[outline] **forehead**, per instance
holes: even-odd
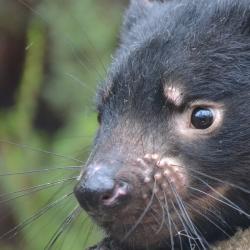
[[[236,63],[239,53],[234,49],[239,37],[232,33],[236,30],[232,27],[237,24],[228,22],[227,17],[228,13],[213,10],[212,5],[208,10],[204,10],[204,7],[196,3],[195,8],[181,5],[175,6],[168,6],[155,10],[151,16],[136,25],[128,35],[128,38],[117,52],[116,59],[109,72],[109,83],[104,87],[107,97],[111,93],[120,94],[126,99],[144,96],[153,96],[160,89],[171,98],[181,94],[183,98],[189,98],[218,99],[239,89],[239,86],[235,87],[235,80],[240,81]],[[236,19],[232,19],[236,23]]]
[[[182,98],[219,98],[227,92],[231,92],[232,88],[230,74],[232,73],[232,69],[226,72],[224,65],[220,65],[220,60],[216,65],[216,58],[204,51],[190,51],[182,44],[171,46],[171,43],[167,44],[161,44],[160,37],[148,44],[143,44],[136,50],[127,55],[123,55],[119,60],[115,67],[111,69],[108,79],[107,84],[104,84],[104,92],[106,97],[113,94],[129,99],[132,98],[142,98],[146,96],[151,97],[157,96],[159,91],[169,98],[168,99],[179,103]]]

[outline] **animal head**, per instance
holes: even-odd
[[[250,1],[221,0],[211,1],[159,1],[133,0],[125,16],[120,45],[109,70],[105,83],[100,86],[97,95],[97,107],[100,126],[94,142],[92,153],[76,187],[75,192],[80,204],[111,237],[127,246],[142,248],[149,246],[157,249],[161,247],[186,244],[187,246],[208,247],[212,241],[229,235],[239,226],[249,226],[248,214],[249,210],[249,190],[250,150],[250,115],[249,111],[250,99]]]

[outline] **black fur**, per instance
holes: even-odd
[[[121,36],[121,43],[109,71],[106,82],[100,89],[98,93],[97,103],[100,120],[100,127],[95,140],[92,154],[87,167],[86,174],[95,164],[100,163],[110,166],[110,175],[116,176],[121,171],[127,173],[129,180],[134,178],[128,175],[133,172],[136,167],[134,160],[149,152],[156,152],[162,155],[169,155],[181,158],[187,168],[196,171],[200,171],[205,174],[201,178],[215,188],[222,184],[217,179],[236,185],[246,189],[245,191],[232,186],[227,193],[227,197],[248,214],[250,213],[250,195],[246,190],[250,190],[250,42],[250,0],[186,0],[152,1],[134,0],[126,14]],[[184,112],[191,103],[197,100],[205,100],[221,103],[226,107],[222,125],[217,132],[209,136],[190,141],[177,135],[173,117]],[[141,239],[141,243],[121,242],[120,234],[124,234],[122,218],[119,218],[119,210],[127,206],[141,206],[132,199],[137,195],[131,194],[130,200],[113,210],[106,210],[99,207],[94,209],[90,208],[92,215],[99,225],[103,226],[110,238],[107,242],[118,241],[117,249],[168,249],[170,242],[169,235],[156,242],[146,242],[145,235]],[[210,219],[226,231],[228,235],[233,235],[238,227],[246,228],[250,226],[249,217],[218,201],[214,210],[215,214]],[[193,221],[203,236],[203,243],[207,248],[216,241],[226,238],[225,234],[204,218],[200,216]],[[176,107],[167,101],[164,95],[164,87],[169,84],[180,85],[183,89],[184,100],[180,107]],[[191,176],[192,185],[206,192],[208,186]],[[184,236],[182,243],[184,249],[191,249],[189,242]],[[133,185],[133,192],[139,192],[140,184],[132,181]],[[180,241],[175,234],[175,249],[179,249]],[[83,185],[87,178],[85,173],[79,185]],[[112,225],[105,221],[106,216],[111,221]],[[206,178],[205,175],[213,176],[213,179]],[[110,248],[103,242],[102,247]],[[196,246],[202,248],[199,241]],[[139,233],[135,230],[132,234]]]

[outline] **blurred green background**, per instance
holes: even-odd
[[[90,151],[92,139],[97,127],[94,99],[97,84],[105,78],[105,72],[108,64],[111,60],[111,55],[119,41],[118,37],[122,13],[128,1],[103,0],[0,0],[0,249],[25,249],[29,250],[43,249],[60,235],[52,249],[84,249],[97,241],[102,237],[102,233],[82,211],[70,224],[65,219],[77,205],[74,196],[63,197],[71,193],[76,182],[75,177],[80,174],[78,166],[83,165]]]

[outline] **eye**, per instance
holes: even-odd
[[[204,107],[198,107],[194,109],[191,115],[191,123],[194,128],[204,130],[208,128],[213,124],[214,120],[214,114],[212,110],[208,108]]]

